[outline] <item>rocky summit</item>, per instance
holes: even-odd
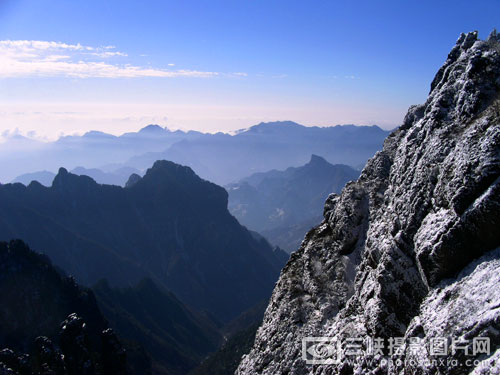
[[[340,195],[331,194],[325,203],[323,223],[308,233],[299,250],[294,253],[281,274],[251,352],[242,359],[236,374],[496,374],[500,372],[500,233],[500,36],[494,31],[487,40],[478,40],[476,32],[461,35],[432,82],[430,94],[425,104],[411,107],[402,125],[387,138],[383,149],[368,162],[358,180],[347,185]]]

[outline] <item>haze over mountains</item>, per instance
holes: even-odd
[[[320,155],[330,162],[336,164],[345,164],[361,168],[369,157],[382,147],[383,141],[389,133],[376,126],[358,126],[350,125],[327,127],[307,127],[288,121],[271,123],[262,123],[233,135],[220,133],[182,141],[174,144],[163,153],[150,153],[130,159],[124,164],[140,169],[159,159],[171,160],[177,163],[190,166],[202,177],[219,184],[226,184],[237,181],[256,172],[264,172],[274,169],[282,170],[292,166],[299,166],[305,164],[312,154]]]
[[[500,67],[499,0],[441,2],[363,1],[158,1],[76,0],[24,1],[0,0],[0,375],[500,375]],[[487,40],[477,38],[493,29]]]
[[[98,184],[89,177],[73,175],[61,168],[50,189],[35,182],[26,187],[20,184],[0,185],[0,239],[22,238],[35,248],[49,256],[54,263],[86,285],[91,285],[103,278],[108,279],[111,285],[132,286],[145,277],[150,277],[168,290],[172,291],[182,301],[199,310],[206,310],[222,321],[228,321],[268,296],[287,257],[285,253],[273,249],[266,241],[256,239],[230,215],[227,209],[227,193],[223,188],[201,179],[189,168],[165,161],[157,161],[144,177],[128,188]]]
[[[130,167],[123,167],[105,172],[103,170],[95,168],[88,169],[83,167],[76,167],[69,172],[78,175],[84,175],[90,177],[100,184],[104,184],[120,186],[124,186],[132,174],[141,174],[141,171]],[[46,171],[39,171],[41,172],[26,173],[15,178],[11,183],[21,183],[27,186],[33,181],[36,181],[45,186],[50,187],[57,173]]]
[[[0,160],[3,166],[0,176],[0,181],[4,183],[12,180],[21,175],[45,170],[56,173],[59,167],[63,166],[70,170],[78,167],[91,168],[98,168],[105,172],[110,172],[119,169],[122,165],[112,165],[121,163],[133,156],[153,151],[163,151],[175,142],[193,137],[201,136],[202,133],[194,132],[170,131],[157,125],[149,125],[136,132],[126,133],[120,136],[116,136],[98,131],[92,131],[80,136],[64,136],[53,142],[44,142],[32,140],[19,135],[6,139],[0,152]],[[144,168],[149,168],[152,164]]]
[[[283,171],[274,170],[263,173],[258,173],[243,179],[239,182],[227,185],[226,188],[229,194],[229,210],[243,225],[262,234],[273,244],[279,246],[288,252],[297,250],[307,231],[321,222],[321,211],[325,201],[330,193],[339,193],[347,182],[357,179],[359,175],[358,171],[346,165],[332,165],[323,158],[313,154],[309,162],[302,167],[290,167]]]
[[[375,146],[379,128],[342,127],[310,130],[293,123],[262,124],[232,136],[193,134],[164,150],[133,156],[125,163],[112,163],[100,168],[78,167],[74,174],[61,167],[48,188],[37,182],[0,185],[0,241],[21,238],[46,255],[33,254],[22,241],[0,242],[0,318],[7,323],[0,327],[0,344],[17,350],[0,350],[0,373],[19,375],[49,374],[66,375],[134,374],[227,374],[306,374],[409,373],[430,374],[495,373],[499,362],[499,299],[500,239],[496,230],[500,222],[499,100],[500,38],[495,31],[487,41],[478,41],[476,32],[462,35],[432,83],[427,103],[411,107],[401,127],[384,140],[384,148],[369,160],[361,173],[345,164],[332,164],[314,152],[305,165],[274,170],[269,166],[317,148],[329,158],[357,159],[350,153]],[[309,366],[303,340],[311,335],[336,339],[359,338],[365,342],[377,336],[389,344],[395,336],[411,343],[416,336],[425,345],[438,336],[452,340],[489,339],[488,353],[461,354],[451,350],[446,357],[461,363],[459,367],[432,363],[434,354],[382,352],[384,360],[402,364],[388,367],[362,352],[353,363],[349,353],[339,353],[338,361]],[[155,161],[142,177],[142,163],[162,156],[189,162],[212,179],[222,181],[238,176],[237,163],[245,174],[257,166],[268,171],[253,174],[227,186],[227,190],[196,175],[192,168],[164,160]],[[296,241],[300,233],[306,235],[299,249],[289,256],[240,224],[228,211],[228,207],[247,226],[271,237]],[[331,132],[336,133],[333,149],[322,142]],[[303,230],[322,214],[324,220],[311,231]],[[256,329],[273,286],[275,287],[260,327]],[[126,187],[98,184],[90,176]],[[152,126],[142,132],[164,134],[162,129]],[[86,138],[100,139],[106,144],[107,135],[92,134]],[[38,174],[48,184],[51,172]],[[300,148],[300,136],[308,146]],[[79,286],[74,279],[94,289]],[[372,139],[360,137],[372,133]]]
[[[274,169],[282,170],[292,166],[299,166],[305,164],[313,153],[319,155],[331,163],[348,165],[358,168],[362,167],[368,158],[381,148],[384,138],[390,133],[376,126],[359,126],[349,125],[326,127],[307,127],[288,121],[271,123],[262,123],[232,135],[221,133],[213,134],[194,132],[170,131],[155,125],[150,125],[135,133],[127,133],[120,136],[115,136],[95,131],[87,133],[82,136],[67,136],[50,143],[38,142],[18,136],[3,144],[0,153],[0,162],[3,167],[0,172],[0,181],[3,183],[15,180],[26,184],[30,178],[40,178],[47,182],[47,174],[41,175],[21,176],[29,173],[48,171],[54,173],[62,166],[69,170],[82,167],[88,170],[99,169],[103,173],[95,171],[93,176],[99,183],[110,183],[123,185],[123,171],[137,170],[144,171],[157,160],[168,160],[191,167],[200,177],[219,184],[226,184],[235,182],[256,172],[264,172]]]
[[[22,238],[39,251],[49,256],[57,267],[74,276],[81,283],[94,287],[99,307],[111,326],[118,331],[132,357],[130,367],[137,365],[154,374],[185,374],[218,348],[224,337],[235,336],[222,351],[222,358],[231,362],[230,368],[235,369],[242,351],[250,347],[249,338],[253,336],[275,281],[288,257],[282,250],[272,247],[263,237],[242,227],[228,211],[228,194],[223,188],[201,179],[189,168],[167,161],[157,161],[144,173],[141,163],[172,152],[177,155],[184,146],[197,152],[182,154],[182,159],[208,172],[207,165],[218,165],[210,175],[232,181],[234,172],[227,169],[229,159],[245,161],[242,171],[261,168],[266,172],[272,164],[290,166],[285,159],[295,154],[286,145],[307,138],[298,154],[318,150],[357,162],[361,160],[355,153],[365,148],[369,133],[384,134],[379,128],[345,126],[328,129],[308,128],[292,123],[260,124],[235,135],[170,132],[157,126],[149,126],[136,133],[115,137],[96,132],[59,140],[37,154],[39,158],[62,156],[67,145],[69,153],[66,161],[78,160],[78,154],[90,153],[98,162],[112,161],[98,168],[76,167],[69,172],[61,167],[57,174],[46,170],[17,176],[14,184],[0,185],[0,239]],[[273,210],[284,206],[287,213],[280,220],[267,222],[273,228],[291,230],[289,224],[304,224],[332,189],[336,191],[348,180],[356,177],[359,172],[345,165],[333,166],[321,157],[314,155],[306,166],[252,175],[242,183],[252,183],[263,195],[258,209],[264,208],[264,200],[273,205]],[[125,164],[104,157],[110,151],[122,156],[145,147],[163,145],[173,142],[167,151],[143,154],[129,159]],[[355,133],[364,134],[347,147],[328,151],[321,138],[331,136],[348,144]],[[306,229],[293,227],[293,243],[301,242]],[[379,148],[383,140],[371,136],[369,147]],[[259,150],[270,159],[252,157]],[[296,210],[293,206],[293,199],[304,200]],[[137,142],[131,152],[122,148]],[[258,219],[267,212],[251,214]],[[279,198],[281,188],[288,193]],[[200,366],[201,373],[212,370]],[[219,353],[210,359],[218,362]],[[246,202],[252,207],[258,202]]]

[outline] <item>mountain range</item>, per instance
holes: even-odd
[[[98,131],[90,131],[81,136],[64,136],[53,142],[44,142],[31,139],[18,135],[9,138],[3,143],[0,152],[0,160],[2,167],[0,174],[0,182],[6,182],[11,181],[17,177],[27,173],[32,173],[45,170],[54,173],[62,166],[70,170],[82,166],[89,169],[97,168],[107,173],[119,169],[124,161],[136,155],[154,151],[159,152],[182,140],[193,139],[204,134],[196,132],[171,131],[156,125],[149,125],[136,132],[125,133],[120,136],[116,136]],[[143,168],[144,169],[152,165],[151,163]]]
[[[254,174],[238,182],[226,186],[229,196],[229,210],[242,224],[266,237],[272,244],[277,245],[289,252],[296,250],[299,246],[306,232],[321,221],[321,210],[327,197],[331,193],[339,193],[346,183],[359,177],[359,171],[345,165],[332,165],[323,158],[313,154],[309,162],[302,167],[290,167],[283,171],[274,170],[267,172]]]
[[[339,125],[328,127],[306,127],[290,121],[259,124],[233,134],[172,131],[157,125],[149,125],[139,131],[116,136],[96,131],[89,132],[81,136],[65,136],[53,142],[39,142],[19,135],[6,139],[0,151],[0,182],[12,181],[27,184],[34,178],[43,184],[51,186],[44,171],[55,173],[62,166],[69,170],[81,167],[86,169],[82,174],[90,175],[100,183],[108,183],[123,186],[125,175],[133,168],[141,174],[157,160],[168,160],[191,167],[202,178],[223,185],[237,181],[254,173],[303,165],[307,162],[311,154],[321,155],[331,163],[351,165],[357,168],[363,166],[367,159],[382,147],[383,140],[390,133],[376,126]]]
[[[170,160],[180,164],[189,166],[202,177],[222,185],[234,182],[258,172],[265,172],[273,169],[282,170],[292,166],[300,166],[308,162],[311,154],[321,155],[331,163],[348,165],[356,167],[363,166],[368,158],[381,148],[384,140],[389,133],[376,126],[359,126],[349,125],[326,127],[306,127],[290,121],[262,123],[232,135],[220,133],[177,142],[160,154],[153,152],[131,158],[123,164],[140,169],[151,164],[154,160],[163,159]]]
[[[477,32],[462,34],[432,82],[426,103],[410,107],[402,125],[382,141],[385,132],[377,127],[342,126],[312,129],[290,122],[260,124],[232,135],[172,132],[155,125],[117,137],[95,131],[44,145],[17,135],[0,152],[4,176],[36,170],[50,171],[20,177],[23,183],[0,184],[0,348],[0,374],[11,375],[203,375],[313,374],[349,375],[358,374],[479,375],[500,373],[500,134],[500,36],[494,31],[486,41],[478,40]],[[262,235],[297,246],[300,231],[304,237],[297,249],[289,255],[270,244]],[[65,160],[75,173],[62,168],[51,176],[56,161]],[[353,168],[374,154],[360,173]],[[227,185],[229,191],[196,175]],[[228,208],[250,229],[241,225]],[[163,158],[190,165],[183,166]]]
[[[31,246],[50,257],[54,264],[87,286],[106,278],[111,286],[134,286],[147,277],[174,294],[184,303],[199,311],[206,311],[220,321],[227,322],[263,299],[268,298],[287,256],[283,251],[272,248],[264,239],[257,239],[227,211],[227,193],[223,188],[201,179],[189,168],[165,161],[158,161],[142,177],[126,188],[98,184],[89,177],[74,175],[61,168],[50,188],[35,182],[26,187],[21,184],[8,184],[0,186],[0,239],[22,238]]]
[[[84,175],[90,177],[100,184],[104,184],[120,186],[125,186],[131,174],[141,174],[141,171],[130,167],[122,167],[106,172],[100,169],[94,168],[88,169],[80,166],[71,170],[70,173],[77,175]],[[11,183],[21,183],[27,187],[32,181],[36,181],[45,186],[50,187],[57,173],[46,171],[40,171],[38,172],[28,173],[18,176]]]

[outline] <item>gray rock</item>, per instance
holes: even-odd
[[[236,374],[498,374],[500,361],[500,295],[498,291],[500,266],[500,218],[500,57],[498,37],[494,32],[487,41],[479,41],[475,32],[461,35],[431,84],[431,91],[425,104],[411,107],[401,127],[387,138],[383,148],[366,165],[358,181],[349,183],[340,195],[331,195],[326,202],[323,223],[308,233],[299,250],[293,253],[276,286],[251,352],[243,358]],[[365,344],[372,338],[382,338],[386,345],[391,338],[403,338],[403,353],[384,352],[375,356],[366,354],[350,355],[342,352],[335,362],[311,365],[302,359],[302,338],[318,336],[328,337],[345,349],[348,339],[359,338]],[[443,357],[446,365],[427,363],[436,358],[429,354],[428,344],[436,337],[445,337],[448,344],[453,340],[471,340],[475,337],[490,338],[491,355],[448,351]],[[415,354],[410,351],[411,338],[427,345]]]

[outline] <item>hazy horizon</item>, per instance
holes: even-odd
[[[99,132],[85,136],[62,137],[54,141],[39,140],[34,134],[27,138],[16,132],[5,134],[0,149],[0,163],[3,167],[0,171],[0,182],[8,182],[29,173],[47,171],[54,173],[61,167],[71,170],[77,167],[96,168],[101,170],[96,178],[102,183],[119,181],[118,185],[123,185],[132,173],[139,173],[149,168],[158,160],[169,160],[182,165],[191,166],[194,171],[204,178],[222,185],[232,182],[257,172],[263,172],[272,169],[284,169],[305,164],[310,159],[312,154],[319,155],[337,164],[347,164],[357,168],[381,148],[384,139],[390,133],[375,125],[357,126],[350,124],[327,127],[308,127],[289,121],[273,123],[261,123],[237,132],[220,134],[193,132],[160,131],[163,127],[151,124],[136,132],[129,132],[114,136]],[[102,172],[112,174],[105,177]]]
[[[123,131],[115,128],[116,132],[109,132],[98,129],[91,129],[79,131],[73,133],[61,134],[52,137],[48,136],[43,136],[37,133],[31,132],[24,132],[17,128],[12,130],[8,129],[0,133],[0,144],[8,142],[10,140],[15,140],[18,136],[31,140],[46,143],[50,143],[55,142],[65,137],[81,137],[88,133],[97,132],[110,135],[117,137],[132,133],[138,133],[145,128],[151,126],[158,126],[163,129],[173,132],[180,131],[186,133],[193,131],[205,134],[213,134],[222,133],[230,135],[234,135],[248,130],[253,127],[261,124],[288,123],[295,123],[301,126],[308,127],[314,127],[325,128],[341,126],[371,127],[375,126],[385,130],[394,130],[395,128],[381,126],[377,124],[354,124],[350,123],[322,125],[300,123],[292,120],[278,120],[274,121],[263,121],[249,125],[249,126],[232,130],[201,130],[178,127],[165,126],[157,123],[150,123],[144,124],[134,129]]]
[[[210,132],[229,132],[263,122],[290,120],[306,125],[327,126],[334,124],[376,124],[387,130],[400,125],[409,106],[424,102],[429,89],[429,83],[461,32],[477,30],[482,39],[496,26],[500,3],[492,1],[482,1],[471,6],[467,1],[457,1],[452,5],[428,1],[403,4],[397,1],[337,4],[328,2],[313,4],[296,1],[261,2],[225,1],[184,3],[151,1],[145,7],[142,3],[110,1],[20,1],[4,0],[0,4],[0,134],[6,131],[51,138],[94,130],[115,134],[135,131],[152,122],[169,128]]]

